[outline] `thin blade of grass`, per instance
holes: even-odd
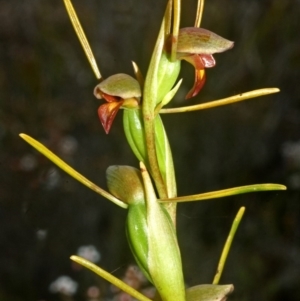
[[[228,236],[226,241],[218,264],[217,271],[213,280],[213,284],[218,284],[223,271],[228,254],[233,240],[238,227],[245,211],[245,207],[241,207],[238,212],[233,222]]]
[[[20,134],[20,137],[42,154],[67,173],[75,179],[87,187],[111,201],[117,205],[123,208],[127,208],[129,206],[112,195],[95,184],[90,181],[74,169],[61,159],[42,144],[31,137],[25,134]]]
[[[69,16],[76,33],[85,53],[93,71],[97,79],[101,79],[101,75],[94,56],[88,41],[82,27],[78,18],[75,10],[70,0],[64,0],[64,3],[66,7]]]
[[[74,255],[70,257],[70,259],[83,266],[90,270],[98,275],[111,283],[115,286],[127,293],[136,299],[140,301],[150,301],[152,300],[148,298],[125,283],[108,272],[97,266],[91,262],[81,257]]]
[[[226,189],[210,192],[192,195],[186,196],[184,196],[166,199],[159,199],[160,202],[181,202],[200,201],[217,198],[219,198],[236,195],[241,194],[256,192],[263,191],[286,190],[286,186],[279,184],[252,184],[254,185],[250,185],[242,186]]]
[[[264,88],[243,93],[233,96],[217,100],[211,101],[206,103],[190,106],[181,107],[177,108],[169,108],[161,109],[159,113],[161,114],[180,113],[188,112],[207,109],[230,104],[262,96],[279,92],[280,90],[277,88]]]

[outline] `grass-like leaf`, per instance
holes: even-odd
[[[90,181],[82,175],[75,170],[65,162],[47,148],[44,145],[37,141],[33,138],[25,134],[20,134],[20,137],[37,150],[45,156],[55,164],[71,176],[92,190],[106,198],[122,208],[126,208],[129,206],[128,205],[116,198],[108,192],[99,187],[95,184]]]
[[[166,199],[159,199],[159,201],[163,202],[167,201],[168,202],[180,202],[199,201],[230,196],[235,195],[248,193],[255,192],[263,191],[286,190],[286,186],[279,184],[254,184],[252,185],[240,186],[238,187],[226,189],[210,192],[192,195],[172,198]]]
[[[230,104],[258,97],[270,94],[276,93],[280,91],[278,88],[262,88],[264,89],[260,89],[247,92],[243,93],[233,96],[221,99],[208,102],[196,105],[191,106],[187,106],[176,108],[169,108],[161,109],[159,113],[163,114],[170,113],[181,113],[194,111],[208,109],[221,106]]]
[[[234,220],[223,249],[219,262],[217,269],[217,271],[213,280],[213,284],[218,284],[223,271],[228,254],[233,240],[238,227],[245,211],[245,207],[241,207],[238,212]]]
[[[69,16],[76,33],[81,44],[83,48],[88,60],[97,79],[101,79],[101,75],[99,70],[94,56],[88,41],[83,30],[81,25],[74,8],[70,0],[64,0],[65,5]]]
[[[91,262],[81,257],[73,255],[69,258],[77,263],[87,268],[106,280],[108,281],[117,287],[130,295],[136,299],[140,301],[150,301],[152,300],[148,298],[125,283],[108,272],[97,266]]]

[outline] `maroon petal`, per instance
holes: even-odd
[[[181,58],[184,60],[188,62],[192,65],[193,65],[195,69],[204,69],[205,67],[205,61],[204,61],[200,58],[202,57],[196,54],[192,54],[194,55],[187,55]]]
[[[103,92],[102,92],[98,86],[96,86],[94,90],[94,94],[96,97],[96,98],[100,99],[104,99],[108,102],[110,103],[113,102],[117,102],[121,99],[119,97],[110,95]]]
[[[215,60],[213,56],[214,55],[206,54],[196,54],[192,55],[187,55],[182,57],[183,60],[185,60],[194,66],[194,68],[200,70],[198,69],[209,68],[214,67],[216,64]]]
[[[194,84],[192,88],[188,93],[185,98],[188,99],[195,96],[199,93],[202,88],[204,84],[206,79],[205,72],[204,68],[202,69],[195,69],[195,79]]]
[[[102,105],[98,108],[98,115],[105,131],[108,135],[109,132],[114,119],[120,107],[122,106],[123,102],[124,101],[121,101],[117,102],[112,102],[106,103]]]
[[[205,68],[211,68],[215,66],[216,64],[215,60],[213,56],[209,54],[202,54],[198,55],[200,58]]]

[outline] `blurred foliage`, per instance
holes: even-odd
[[[188,102],[193,104],[265,87],[280,87],[281,93],[226,107],[200,112],[163,116],[173,149],[180,195],[190,194],[255,183],[272,182],[287,184],[289,191],[245,195],[207,202],[179,205],[178,227],[187,284],[211,283],[221,249],[234,216],[240,206],[246,205],[246,214],[238,232],[221,282],[235,284],[235,292],[230,300],[249,301],[256,300],[295,301],[300,299],[300,194],[300,84],[299,20],[300,2],[289,0],[235,0],[227,1],[211,0],[206,3],[202,26],[234,41],[236,46],[230,51],[216,56],[217,66],[207,72],[207,83],[199,96]],[[29,300],[71,300],[64,296],[50,293],[48,286],[61,275],[68,275],[80,284],[73,300],[90,300],[86,293],[89,287],[99,286],[103,295],[109,290],[108,285],[87,271],[78,271],[68,259],[81,245],[94,245],[101,253],[100,265],[120,276],[133,261],[124,235],[124,223],[126,212],[89,191],[63,173],[19,139],[18,134],[24,132],[43,142],[91,180],[105,188],[105,170],[111,164],[137,165],[123,135],[121,114],[117,119],[109,135],[105,134],[99,122],[96,110],[99,104],[92,94],[96,82],[71,26],[62,1],[16,0],[0,0],[0,263],[0,300],[10,301]],[[126,0],[95,1],[73,1],[105,77],[120,71],[132,74],[131,60],[137,61],[144,73],[148,64],[166,1]],[[193,70],[185,64],[181,73],[188,77],[177,97],[176,106],[185,104],[183,99],[193,80]],[[183,5],[183,26],[193,26],[196,1],[186,0]]]

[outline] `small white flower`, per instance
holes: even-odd
[[[86,259],[94,263],[99,261],[101,257],[101,255],[98,251],[95,246],[91,245],[86,245],[88,246],[83,246],[79,247],[77,251],[77,255]]]
[[[92,286],[88,288],[87,292],[87,296],[92,299],[94,299],[99,298],[100,294],[100,290],[99,288],[95,286]]]
[[[296,142],[288,141],[284,143],[282,147],[282,153],[285,158],[286,159],[290,161],[290,164],[292,164],[292,167],[299,168],[300,168],[300,141],[294,141]]]
[[[51,167],[48,171],[46,177],[46,188],[49,190],[51,190],[55,188],[60,184],[61,180],[61,175],[59,173],[57,168],[53,167]]]
[[[34,169],[37,165],[37,161],[35,157],[36,156],[34,156],[30,154],[26,154],[21,158],[20,163],[21,169],[25,171],[30,171]]]
[[[76,293],[78,285],[78,283],[76,282],[68,276],[60,276],[60,277],[50,284],[49,288],[50,292],[55,293],[61,293],[70,296],[74,295]]]
[[[36,235],[39,241],[40,240],[44,240],[47,236],[47,230],[41,229],[39,229],[36,233]]]
[[[71,155],[75,153],[78,147],[78,143],[76,139],[72,136],[64,136],[59,145],[60,152],[64,155]]]

